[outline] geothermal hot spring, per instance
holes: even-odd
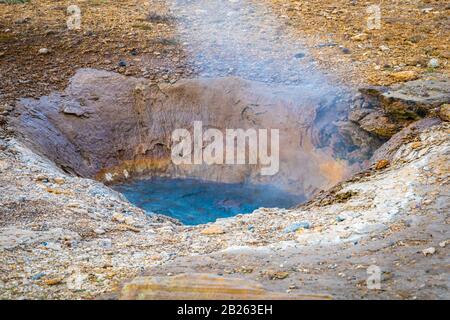
[[[144,180],[118,185],[115,189],[125,195],[129,201],[149,212],[157,213],[170,216],[188,225],[200,224],[214,221],[218,218],[230,217],[240,213],[248,213],[260,207],[291,207],[303,201],[305,197],[288,193],[270,185],[260,185],[210,182],[202,180],[192,179],[155,178],[150,180]]]
[[[297,40],[289,33],[289,27],[273,15],[269,8],[256,1],[179,0],[170,2],[167,20],[177,24],[178,38],[189,54],[191,63],[197,71],[196,78],[180,80],[173,84],[129,77],[112,72],[90,69],[79,69],[63,92],[55,92],[39,99],[21,99],[13,124],[23,133],[23,140],[36,151],[44,155],[69,174],[99,180],[120,192],[131,202],[149,212],[169,215],[189,225],[208,222],[242,213],[249,213],[260,207],[290,208],[301,203],[320,190],[327,189],[351,174],[368,157],[373,149],[346,118],[351,102],[349,90],[332,83],[317,69],[315,62]],[[182,127],[192,133],[194,121],[201,121],[205,129],[216,129],[223,133],[227,129],[279,129],[279,172],[270,176],[261,175],[261,164],[218,165],[196,164],[175,165],[171,160],[172,132]]]

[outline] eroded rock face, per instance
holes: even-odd
[[[423,79],[411,81],[394,85],[391,87],[370,87],[360,89],[362,97],[362,103],[355,108],[349,115],[349,120],[359,125],[362,129],[383,139],[388,139],[401,130],[413,122],[428,116],[432,116],[437,114],[440,107],[450,102],[450,82],[444,75],[435,75],[427,79]]]
[[[156,85],[145,80],[128,77],[109,72],[90,69],[80,69],[63,93],[54,93],[38,100],[24,99],[19,103],[13,124],[35,150],[47,156],[65,170],[86,177],[96,177],[100,180],[112,182],[131,177],[161,174],[179,177],[191,177],[226,182],[236,182],[273,183],[285,189],[309,195],[318,189],[324,189],[346,177],[356,166],[351,166],[365,156],[357,152],[357,144],[333,123],[343,117],[346,107],[344,98],[334,95],[324,95],[318,90],[296,87],[273,87],[236,78],[182,80],[173,85],[166,84]],[[183,128],[192,131],[193,121],[202,121],[204,128],[216,128],[225,133],[225,129],[280,129],[280,172],[274,176],[260,176],[260,165],[173,165],[170,158],[171,136],[174,129]]]

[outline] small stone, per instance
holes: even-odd
[[[51,242],[46,242],[45,245],[46,248],[57,251],[61,250],[61,246],[57,243]]]
[[[48,180],[49,180],[47,176],[42,174],[40,174],[36,176],[35,179],[37,181],[44,182],[48,182]]]
[[[378,48],[380,48],[380,50],[386,52],[386,51],[390,51],[390,48],[388,46],[382,45]]]
[[[304,58],[305,57],[305,53],[299,52],[301,53],[297,53],[294,57],[298,59]]]
[[[432,255],[436,252],[436,249],[433,247],[432,247],[422,250],[422,252],[425,256]]]
[[[445,104],[440,107],[439,116],[441,120],[445,121],[450,122],[450,104]]]
[[[38,280],[45,276],[46,274],[43,272],[41,272],[37,274],[32,276],[31,279],[32,280]]]
[[[350,52],[350,49],[343,47],[345,48],[341,48],[341,51],[345,54],[350,54],[351,50]]]
[[[212,226],[202,230],[201,233],[201,234],[206,235],[213,235],[224,234],[225,232],[225,230],[221,227],[217,225],[214,225]]]
[[[10,168],[10,166],[8,162],[4,160],[0,160],[0,171],[5,171]]]
[[[106,249],[110,249],[112,246],[112,240],[110,239],[100,239],[98,242],[99,246]]]
[[[341,222],[345,221],[345,218],[341,217],[342,216],[337,216],[336,219],[337,222]]]
[[[126,219],[123,214],[119,213],[114,213],[112,217],[112,220],[120,223],[124,223]]]
[[[49,49],[45,48],[41,48],[40,50],[39,48],[39,54],[44,55],[48,54],[49,53]]]
[[[60,177],[57,177],[53,179],[54,183],[59,184],[57,185],[61,185],[65,183],[65,179]]]
[[[433,68],[438,68],[440,65],[439,60],[435,58],[434,58],[430,59],[430,60],[428,64],[428,67]]]
[[[126,217],[124,222],[126,222],[124,223],[130,226],[133,226],[135,223],[135,219],[134,221],[133,217]]]
[[[289,274],[288,272],[280,271],[267,271],[266,273],[270,280],[281,280],[286,278],[290,275]]]
[[[421,147],[422,145],[423,144],[419,141],[412,143],[411,146],[412,149],[417,149]]]
[[[358,34],[352,37],[351,40],[356,41],[363,41],[368,39],[368,35],[365,33],[361,33],[359,34]]]
[[[139,228],[126,224],[121,224],[118,226],[119,230],[126,231],[132,231],[137,233],[141,231]]]
[[[53,279],[48,279],[44,280],[44,283],[50,286],[57,285],[61,283],[63,279],[61,278],[51,278]]]
[[[125,61],[121,60],[120,62],[119,60],[118,66],[121,67],[126,67],[127,65],[127,63]]]
[[[385,168],[390,164],[388,160],[384,159],[383,159],[379,161],[378,161],[375,167],[376,170],[381,170]]]
[[[93,230],[95,231],[94,232],[97,234],[102,235],[100,234],[105,234],[105,230],[101,228],[97,228]]]
[[[304,229],[309,229],[311,226],[309,222],[305,221],[301,222],[294,223],[289,226],[285,228],[283,232],[286,233],[296,232],[298,230],[303,228]]]
[[[439,245],[441,248],[445,248],[448,242],[449,244],[450,240],[446,240],[441,242],[440,241]]]
[[[395,72],[390,74],[390,76],[393,80],[401,82],[416,80],[419,76],[417,72],[413,71],[398,71],[400,72]]]

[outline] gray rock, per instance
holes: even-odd
[[[437,58],[434,58],[430,59],[430,60],[428,64],[428,67],[433,68],[438,68],[440,65],[439,60]]]
[[[295,232],[300,229],[302,228],[304,229],[308,229],[311,227],[310,223],[306,221],[301,221],[303,222],[297,222],[293,224],[292,224],[285,228],[283,232],[286,233],[290,233]]]

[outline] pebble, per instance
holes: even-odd
[[[422,252],[425,256],[432,255],[436,252],[436,249],[433,247],[432,247],[422,250]]]
[[[61,278],[51,278],[53,279],[48,279],[44,280],[44,283],[50,286],[57,285],[61,283],[63,279]]]
[[[43,272],[39,272],[41,273],[38,273],[32,276],[31,279],[32,280],[38,280],[45,276],[46,274]]]
[[[375,167],[376,170],[381,170],[385,168],[389,165],[389,161],[385,159],[381,159],[383,160],[378,161]]]
[[[283,232],[286,233],[296,232],[298,230],[302,228],[305,229],[309,229],[311,226],[309,222],[305,221],[301,222],[299,222],[292,224],[289,226],[285,228]]]
[[[212,226],[202,230],[200,233],[204,235],[211,235],[224,234],[225,232],[225,231],[222,227],[217,225],[214,225]]]
[[[44,55],[49,53],[49,49],[45,48],[41,48],[40,50],[39,48],[39,54]]]
[[[120,62],[119,60],[118,66],[121,67],[126,67],[127,65],[127,63],[125,61],[121,60]]]
[[[97,228],[93,231],[97,234],[101,234],[99,235],[104,234],[105,234],[105,230],[101,228]]]
[[[120,223],[124,223],[126,219],[123,214],[119,213],[115,213],[114,215],[113,213],[112,220]]]
[[[10,167],[9,163],[3,160],[0,160],[0,171],[5,171],[10,168]]]
[[[53,179],[54,183],[59,184],[57,185],[61,185],[65,183],[65,179],[60,177],[57,177]]]
[[[289,274],[288,272],[280,271],[267,271],[266,273],[270,280],[281,280],[286,278],[290,275]]]
[[[428,64],[428,67],[433,68],[438,68],[440,65],[439,60],[435,58],[434,58],[430,59],[430,60]]]
[[[368,39],[368,35],[364,33],[361,33],[356,35],[351,38],[354,41],[363,41]]]
[[[135,220],[130,216],[131,217],[126,217],[124,221],[125,223],[126,224],[130,226],[133,226],[135,224]]]
[[[110,249],[112,246],[112,240],[110,239],[99,239],[98,241],[98,245],[103,248],[108,249]]]

